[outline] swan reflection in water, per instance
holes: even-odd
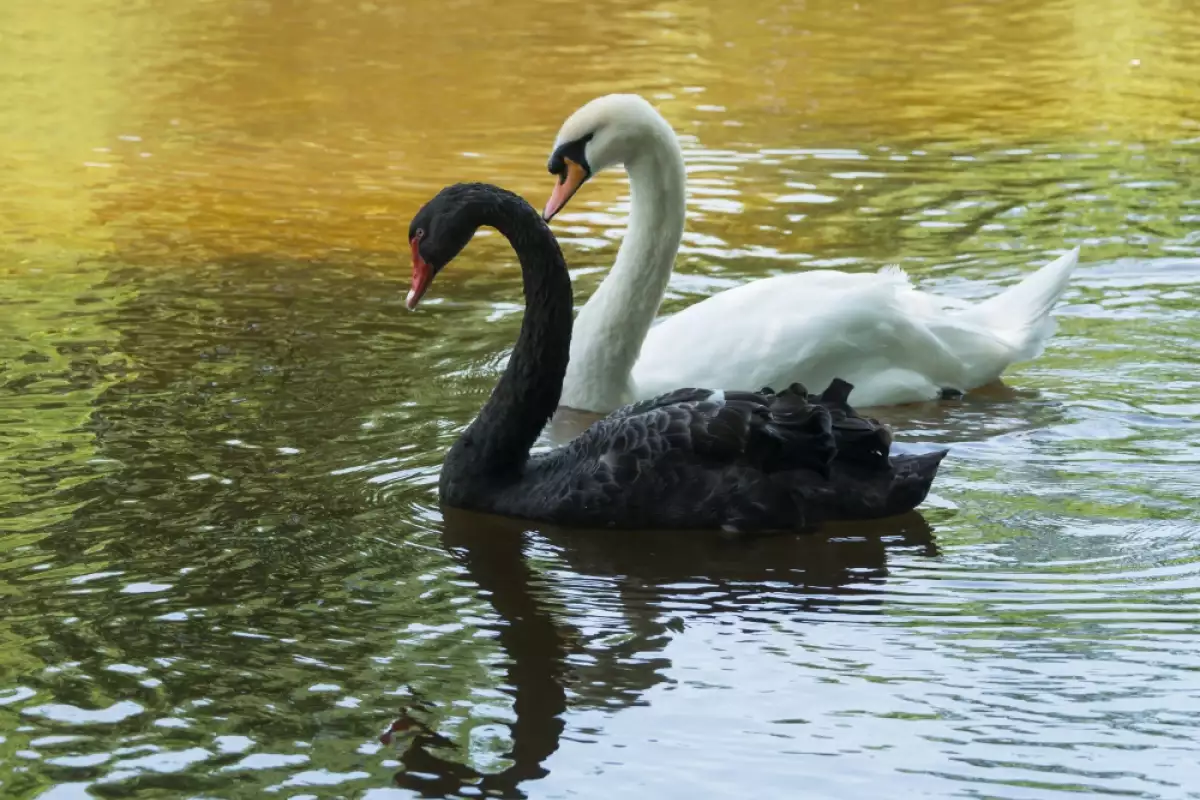
[[[877,521],[829,524],[818,533],[734,539],[714,533],[571,531],[544,526],[532,531],[526,523],[446,508],[443,541],[501,618],[498,640],[506,655],[505,690],[512,695],[515,721],[510,724],[511,749],[505,754],[511,766],[488,774],[438,755],[459,748],[422,721],[425,712],[419,700],[402,710],[380,741],[396,749],[402,766],[394,782],[427,797],[469,795],[524,798],[519,784],[547,776],[546,760],[557,750],[564,731],[568,687],[575,707],[617,708],[633,705],[644,692],[665,680],[666,657],[648,658],[646,653],[661,653],[672,635],[684,629],[689,620],[737,610],[750,611],[768,604],[776,614],[784,603],[795,613],[832,609],[851,597],[858,613],[878,611],[883,602],[862,599],[878,591],[862,585],[886,578],[889,551],[904,549],[929,558],[938,555],[931,527],[917,511]],[[623,622],[621,643],[592,646],[570,617],[607,604],[601,585],[610,587]],[[532,558],[554,561],[553,577],[531,565]],[[572,608],[566,597],[587,597],[588,608]]]

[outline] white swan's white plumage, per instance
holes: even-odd
[[[648,102],[635,95],[609,95],[589,102],[564,122],[554,148],[581,147],[590,175],[610,166],[624,165],[632,183],[630,225],[611,271],[578,315],[561,405],[600,413],[683,386],[752,390],[764,386],[781,387],[797,381],[811,387],[827,386],[835,376],[855,385],[851,400],[858,407],[935,400],[946,388],[965,392],[996,380],[1009,365],[1038,356],[1055,327],[1051,313],[1077,264],[1078,247],[1050,263],[1016,285],[981,303],[969,303],[916,290],[902,270],[892,267],[865,275],[822,270],[756,280],[720,293],[651,326],[665,291],[685,223],[686,181],[682,152],[672,128]]]

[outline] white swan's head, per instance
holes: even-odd
[[[558,134],[548,164],[548,171],[557,176],[558,181],[542,215],[548,222],[564,207],[578,189],[593,175],[609,167],[626,164],[637,155],[644,139],[670,131],[669,126],[653,106],[641,96],[632,94],[611,94],[594,99],[577,110],[565,121]]]

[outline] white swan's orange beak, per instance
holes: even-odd
[[[432,282],[433,270],[420,254],[419,249],[420,237],[414,237],[410,242],[413,269],[411,287],[406,299],[406,307],[411,311],[415,309]]]
[[[558,176],[558,181],[545,208],[543,215],[544,220],[548,222],[568,203],[578,189],[588,178],[587,171],[580,165],[566,157],[565,161],[566,169],[564,173]]]

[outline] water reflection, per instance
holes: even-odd
[[[672,634],[682,632],[692,620],[736,609],[751,613],[798,614],[832,610],[853,598],[855,613],[879,613],[878,586],[887,579],[887,553],[898,548],[927,558],[938,555],[932,529],[918,512],[879,522],[832,525],[815,536],[767,536],[735,541],[717,534],[699,533],[687,537],[653,532],[569,531],[545,527],[533,532],[521,522],[450,509],[445,512],[443,540],[502,621],[498,640],[506,655],[505,685],[512,696],[516,719],[510,726],[511,749],[504,756],[512,764],[499,772],[484,773],[436,754],[453,744],[420,720],[421,706],[408,706],[381,739],[400,748],[403,766],[395,782],[429,797],[465,795],[464,788],[494,796],[523,797],[519,784],[546,776],[545,761],[559,748],[567,706],[597,704],[607,709],[640,703],[642,692],[661,682],[670,662],[658,654]],[[607,623],[626,632],[619,645],[607,647],[572,623],[572,618],[602,611],[620,616],[621,623]],[[540,570],[530,563],[536,557],[543,561]],[[601,582],[608,591],[595,592]]]
[[[1143,260],[1085,268],[1055,349],[1019,378],[1023,385],[972,394],[961,402],[889,411],[903,440],[951,442],[949,466],[925,509],[938,528],[937,551],[919,520],[897,521],[905,530],[851,529],[830,539],[793,537],[750,542],[579,536],[436,512],[433,490],[441,454],[484,401],[520,319],[496,299],[519,296],[519,276],[497,241],[477,242],[478,259],[501,264],[494,274],[448,279],[446,299],[422,315],[402,312],[404,280],[347,264],[235,259],[164,271],[107,263],[64,298],[49,280],[19,299],[23,322],[5,385],[6,413],[31,435],[3,439],[13,457],[0,466],[13,515],[5,520],[6,682],[0,700],[9,746],[37,769],[12,774],[18,794],[49,782],[89,782],[98,792],[135,782],[176,792],[219,793],[235,778],[264,789],[336,781],[348,788],[402,784],[427,793],[480,780],[503,791],[548,791],[586,779],[625,785],[615,772],[597,779],[587,765],[598,758],[678,792],[718,779],[704,765],[755,763],[754,787],[782,790],[797,766],[836,755],[861,764],[870,752],[877,778],[936,793],[969,779],[1025,780],[1045,763],[1039,749],[1056,740],[1075,745],[1051,763],[1096,787],[1106,782],[1083,774],[1105,736],[1137,749],[1172,731],[1173,721],[1138,722],[1139,709],[1166,702],[1194,657],[1194,623],[1180,611],[1198,592],[1194,542],[1195,450],[1188,362],[1195,262]],[[414,722],[382,749],[374,737],[403,708]],[[1030,695],[1019,734],[1005,733],[1012,692]],[[686,768],[668,742],[681,741],[703,763]],[[861,797],[851,785],[825,778],[833,796]],[[1005,761],[1012,737],[1022,741],[1019,762]],[[1141,763],[1133,748],[1121,766],[1132,775]],[[1095,698],[1081,717],[1079,691]],[[741,731],[727,740],[697,731]]]

